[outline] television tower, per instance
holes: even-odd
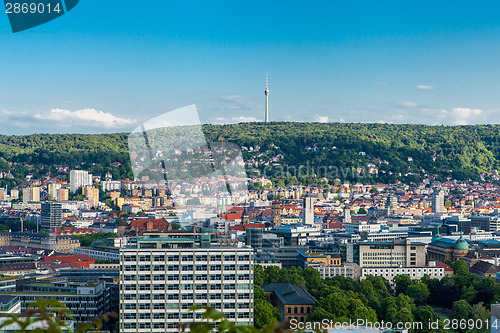
[[[265,93],[266,99],[265,116],[265,121],[267,124],[268,120],[268,97],[269,93],[268,84],[268,75],[266,72],[266,88]]]

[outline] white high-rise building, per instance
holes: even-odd
[[[254,296],[253,291],[253,249],[249,247],[220,246],[216,247],[193,247],[194,240],[160,238],[145,238],[136,240],[138,244],[124,247],[120,251],[120,332],[149,333],[179,332],[178,324],[200,320],[204,310],[193,312],[188,311],[192,305],[210,305],[223,312],[229,320],[244,325],[253,323]]]
[[[302,215],[303,219],[303,224],[308,225],[314,225],[314,198],[312,197],[308,197],[306,196],[303,201]]]
[[[78,190],[78,188],[89,185],[92,185],[92,174],[90,174],[86,171],[82,170],[72,170],[70,173],[70,190],[73,194],[74,193]]]
[[[431,207],[433,215],[434,214],[442,214],[445,212],[444,201],[444,192],[441,190],[437,190],[432,196],[431,203]]]

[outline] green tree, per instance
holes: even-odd
[[[398,275],[394,277],[393,282],[395,283],[395,287],[396,295],[402,294],[406,294],[407,292],[408,287],[413,283],[408,275]]]
[[[257,328],[261,328],[265,326],[281,320],[281,315],[279,311],[276,307],[272,306],[268,301],[260,299],[256,299],[254,305],[255,316],[254,319],[254,324]]]
[[[471,305],[464,300],[459,300],[453,304],[452,311],[450,315],[450,319],[455,319],[459,321],[464,319],[468,319],[472,317],[472,309]],[[467,330],[462,328],[458,328],[457,331],[460,332],[464,332]]]
[[[407,288],[406,292],[409,297],[414,300],[416,304],[424,304],[430,294],[427,285],[421,282],[417,282],[412,284]]]

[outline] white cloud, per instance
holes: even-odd
[[[314,121],[317,122],[321,123],[325,123],[329,122],[329,117],[327,116],[322,116],[318,114],[317,114],[315,115],[314,116]]]
[[[248,122],[258,122],[262,120],[252,117],[238,116],[240,117],[223,117],[215,118],[214,120],[216,123],[223,124],[237,123]]]
[[[96,127],[114,128],[132,124],[134,120],[116,117],[112,114],[90,108],[73,111],[56,108],[51,110],[50,112],[40,113],[33,114],[33,118],[44,120],[48,120],[63,123],[69,125],[75,124],[78,125],[84,125]]]
[[[471,122],[476,122],[478,116],[479,116],[484,112],[480,109],[462,108],[453,108],[452,110],[448,112],[447,116],[451,118],[453,124],[458,125],[466,125],[470,123]]]
[[[417,105],[418,104],[410,101],[403,101],[399,103],[401,104],[400,105],[407,107],[416,107]]]
[[[428,85],[417,85],[416,88],[420,90],[432,90],[436,89],[436,87]]]
[[[237,100],[241,98],[241,96],[237,95],[233,95],[229,94],[227,95],[223,95],[219,97],[220,100],[225,101],[233,101]]]

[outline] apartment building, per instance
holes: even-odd
[[[194,239],[166,238],[138,238],[136,244],[123,247],[120,252],[120,332],[179,332],[178,324],[182,322],[187,323],[201,318],[203,311],[189,312],[191,305],[210,305],[225,313],[228,318],[238,324],[253,324],[253,249],[249,247],[215,246],[206,243],[201,246],[194,244]]]

